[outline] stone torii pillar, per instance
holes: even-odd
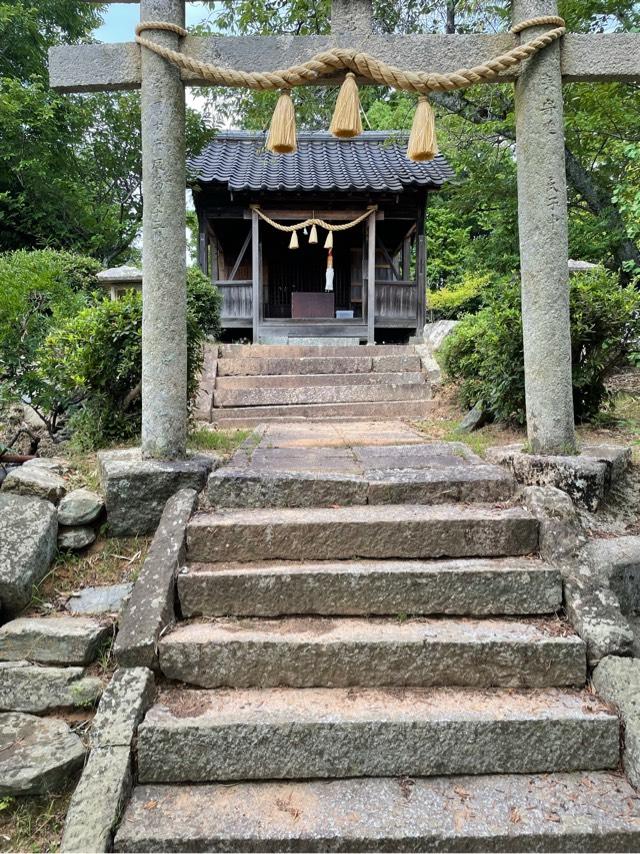
[[[571,453],[575,446],[573,419],[568,300],[566,182],[564,173],[563,82],[640,82],[640,36],[636,34],[569,34],[524,64],[501,73],[496,82],[516,82],[517,158],[527,421],[531,450],[544,454]],[[193,72],[180,72],[134,44],[58,46],[50,51],[51,87],[62,92],[108,91],[143,88],[143,110],[145,314],[143,338],[143,453],[149,457],[178,458],[185,454],[186,400],[184,197],[184,96],[182,85],[204,84]],[[510,49],[515,42],[511,34],[398,35],[374,33],[370,0],[333,0],[331,36],[186,37],[180,48],[187,55],[206,62],[255,72],[287,67],[333,47],[354,47],[403,68],[445,73],[477,65]],[[185,0],[141,0],[143,20],[160,19],[182,24]],[[514,0],[513,21],[556,13],[556,0]],[[154,32],[149,37],[175,46],[176,35]],[[524,32],[524,40],[536,33]]]
[[[533,453],[567,454],[575,451],[569,300],[567,192],[565,167],[563,101],[559,45],[556,41],[527,62],[515,84],[518,213],[527,426],[530,449]],[[513,25],[537,16],[558,14],[556,0],[513,0]],[[545,31],[545,26],[523,31],[523,38],[531,38]]]
[[[179,70],[149,50],[141,48],[142,157],[143,175],[143,283],[142,372],[142,457],[177,459],[186,456],[187,416],[186,248],[185,194],[186,190],[185,115],[185,90]],[[165,21],[185,27],[185,0],[141,0],[141,21]],[[175,33],[152,31],[153,40],[173,49],[178,49],[179,39]]]

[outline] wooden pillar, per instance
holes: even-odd
[[[518,211],[527,428],[531,452],[546,454],[570,454],[576,451],[573,408],[568,266],[567,190],[565,169],[563,103],[560,57],[560,42],[555,42],[525,63],[515,87],[517,159]],[[513,22],[517,23],[531,17],[558,14],[557,0],[513,0]],[[545,31],[547,26],[526,29],[521,36],[525,40]]]
[[[261,262],[259,226],[259,218],[257,213],[254,209],[252,212],[252,311],[253,343],[259,343],[259,333],[261,310]]]
[[[368,261],[367,268],[368,272],[367,277],[367,335],[369,344],[375,344],[375,312],[376,308],[375,287],[376,236],[376,209],[373,209],[368,219]]]
[[[417,297],[416,336],[421,338],[425,322],[426,306],[426,236],[425,232],[426,218],[426,204],[420,211],[417,225],[416,244],[416,275]]]

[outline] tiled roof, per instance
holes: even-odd
[[[366,132],[354,139],[339,139],[326,132],[304,132],[298,134],[298,152],[288,155],[271,154],[264,149],[266,134],[234,131],[219,133],[201,154],[190,161],[191,170],[200,184],[216,183],[224,185],[231,191],[255,190],[287,191],[359,190],[400,192],[406,188],[424,187],[437,189],[455,174],[443,156],[439,155],[432,161],[416,163],[406,157],[406,139],[394,134],[379,132]]]

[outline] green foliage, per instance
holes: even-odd
[[[443,287],[428,294],[427,306],[433,312],[435,319],[458,319],[466,314],[478,312],[483,303],[486,290],[491,284],[493,278],[491,274],[476,274],[468,273],[463,275],[460,281],[447,287]]]
[[[76,446],[88,449],[138,436],[141,424],[142,299],[139,292],[131,291],[118,301],[103,299],[100,303],[82,310],[53,329],[44,342],[38,368],[40,377],[55,388],[60,400],[79,402],[71,411],[70,421]],[[200,271],[190,268],[187,277],[187,342],[188,397],[190,401],[194,399],[202,366],[204,338],[214,336],[219,332],[221,299],[218,292]]]
[[[0,254],[0,385],[0,403],[13,399],[31,400],[45,418],[49,427],[54,431],[58,416],[64,407],[47,378],[38,374],[37,363],[40,349],[50,329],[67,317],[101,298],[96,277],[100,265],[92,259],[65,252],[43,250],[34,252],[20,251]]]
[[[468,408],[480,401],[497,420],[523,424],[525,419],[524,365],[519,284],[515,281],[497,281],[487,293],[484,306],[476,315],[467,315],[445,342],[440,355],[443,366],[449,377],[458,382],[461,403]],[[626,363],[637,345],[640,334],[640,295],[633,285],[621,288],[613,275],[602,270],[573,277],[571,281],[571,322],[574,404],[576,419],[583,422],[593,419],[607,400],[605,381],[612,371]]]

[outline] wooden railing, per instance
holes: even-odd
[[[376,319],[397,321],[406,320],[408,324],[415,323],[417,315],[417,303],[418,293],[415,281],[399,281],[377,280],[375,291],[375,313]]]
[[[246,321],[247,325],[251,326],[253,297],[251,280],[234,280],[230,281],[216,281],[215,283],[222,295],[222,308],[221,315],[223,323],[227,325],[231,322]]]

